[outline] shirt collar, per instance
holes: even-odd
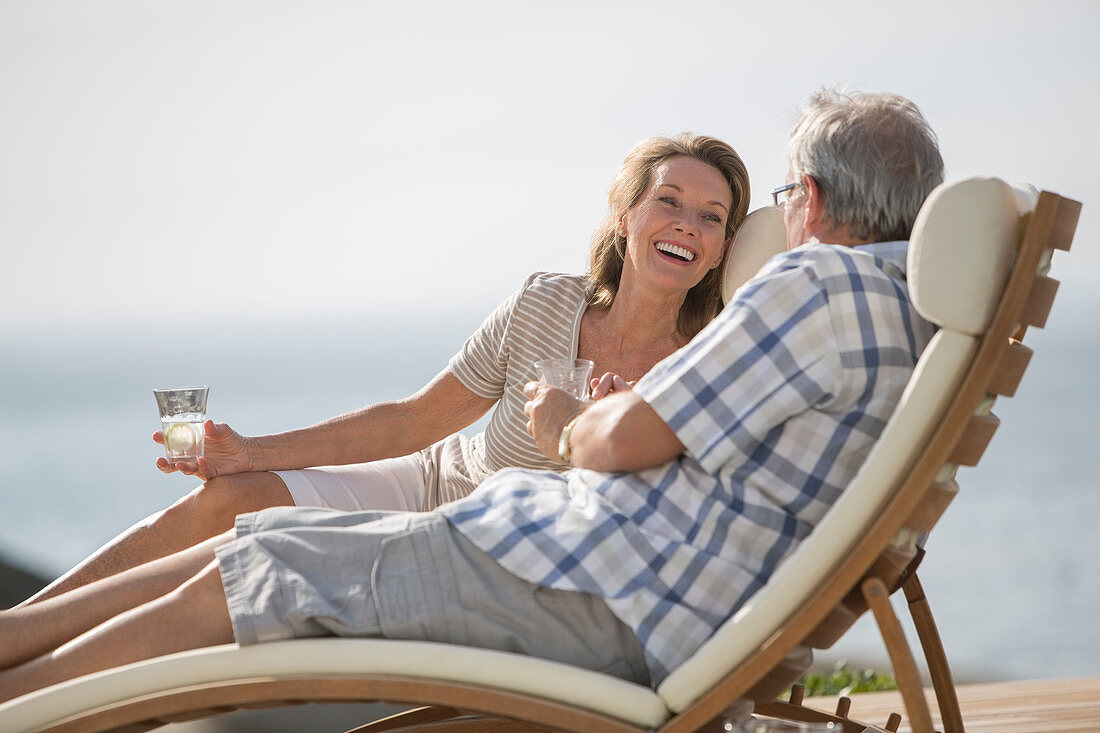
[[[878,242],[855,246],[851,248],[869,254],[884,262],[884,269],[889,273],[901,279],[906,279],[906,258],[909,241],[899,240],[898,241]],[[896,273],[890,271],[896,269]]]

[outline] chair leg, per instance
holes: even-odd
[[[964,733],[961,711],[951,673],[937,628],[926,596],[915,572],[904,582],[903,587],[913,621],[924,652],[935,692],[945,733]]]
[[[910,727],[914,733],[933,733],[931,714],[924,694],[916,664],[901,627],[890,603],[888,588],[877,576],[863,580],[861,587],[862,595],[872,611],[890,657],[894,672],[909,718]]]

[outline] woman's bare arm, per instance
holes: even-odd
[[[444,370],[420,391],[403,400],[378,403],[307,428],[252,439],[250,451],[254,458],[252,470],[282,470],[321,465],[341,465],[406,455],[422,449],[473,423],[495,404],[495,399],[478,396],[465,387],[449,370]]]
[[[209,479],[215,476],[248,471],[287,470],[326,465],[344,465],[406,455],[424,448],[473,423],[495,404],[496,399],[481,397],[470,391],[448,370],[444,370],[422,389],[406,399],[375,404],[306,428],[260,437],[243,437],[226,425],[207,422],[205,456],[197,461],[180,461],[170,464],[163,458],[158,459],[158,468],[167,473],[176,471]],[[159,431],[153,435],[156,442],[163,443],[163,435]]]

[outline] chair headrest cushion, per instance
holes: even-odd
[[[751,211],[743,220],[735,234],[723,265],[723,277],[722,298],[724,303],[729,303],[735,291],[755,275],[771,257],[786,250],[786,232],[782,211],[772,205]]]
[[[939,185],[927,198],[916,219],[908,252],[907,279],[914,305],[921,315],[942,327],[972,335],[981,335],[988,326],[1014,260],[1021,233],[1021,217],[1034,209],[1039,193],[1031,186],[1011,186],[1000,179],[975,177]]]

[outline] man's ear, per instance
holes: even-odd
[[[806,200],[803,206],[806,232],[812,236],[818,231],[825,227],[825,206],[823,194],[815,179],[804,173],[802,180],[806,193]]]

